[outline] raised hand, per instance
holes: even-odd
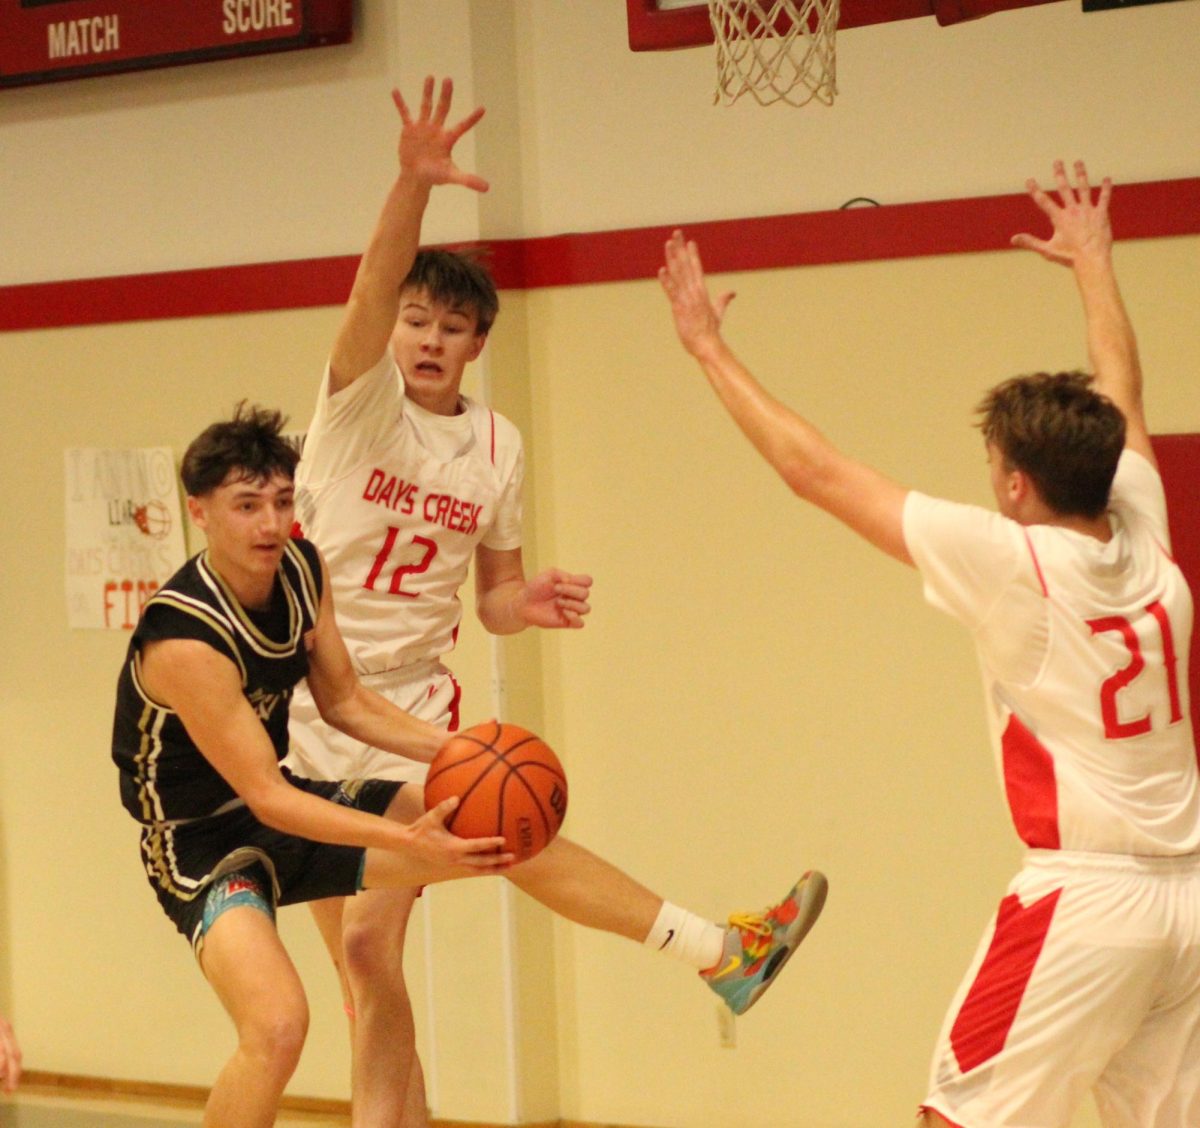
[[[445,125],[453,96],[453,82],[448,78],[443,80],[436,107],[433,100],[435,80],[429,75],[424,82],[419,112],[415,118],[400,92],[394,89],[391,95],[403,122],[398,148],[401,171],[417,177],[431,185],[456,184],[481,192],[489,190],[488,182],[480,177],[460,170],[453,160],[452,151],[457,141],[480,120],[485,111],[481,106],[453,126]]]
[[[1054,230],[1048,240],[1024,233],[1012,237],[1013,246],[1034,251],[1050,261],[1071,267],[1081,254],[1106,254],[1111,250],[1112,238],[1109,210],[1112,187],[1109,177],[1103,180],[1096,200],[1089,182],[1084,161],[1074,163],[1075,187],[1070,186],[1063,161],[1054,162],[1053,170],[1058,196],[1057,201],[1031,178],[1025,184],[1033,201],[1050,220]]]
[[[659,269],[658,276],[663,289],[670,302],[677,332],[685,349],[695,357],[706,342],[719,338],[721,321],[734,293],[725,291],[714,301],[709,295],[697,245],[693,242],[685,242],[682,233],[676,230],[665,245],[665,265]]]
[[[558,569],[548,569],[527,582],[521,596],[520,615],[527,624],[544,628],[563,628],[578,629],[584,626],[583,618],[590,610],[588,597],[593,578],[582,574],[570,574]]]

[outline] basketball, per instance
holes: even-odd
[[[534,857],[556,836],[566,812],[568,789],[563,767],[552,749],[536,735],[518,726],[492,721],[457,732],[431,762],[425,785],[425,803],[427,811],[450,796],[458,796],[461,802],[446,820],[446,828],[462,838],[504,836],[507,851],[515,854],[518,863]]]

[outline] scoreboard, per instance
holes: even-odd
[[[353,0],[0,0],[0,88],[243,55],[344,43],[351,39]]]

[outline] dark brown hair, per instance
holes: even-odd
[[[467,250],[456,251],[425,249],[418,252],[411,268],[401,287],[402,291],[410,289],[426,291],[431,299],[452,308],[460,309],[475,315],[477,336],[489,333],[499,310],[499,302],[493,279],[483,263],[481,253]]]
[[[212,424],[189,445],[182,461],[181,476],[187,495],[200,497],[207,495],[224,483],[232,471],[241,471],[240,479],[260,481],[278,474],[293,479],[299,455],[294,445],[281,435],[286,419],[281,412],[242,402],[236,406],[233,419]]]
[[[996,446],[1008,466],[1028,474],[1043,501],[1058,514],[1094,518],[1105,512],[1116,467],[1125,443],[1125,418],[1113,402],[1093,389],[1091,377],[1083,372],[1038,373],[1009,379],[989,391],[977,408],[985,441]]]

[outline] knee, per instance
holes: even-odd
[[[370,984],[402,980],[403,931],[378,920],[367,920],[347,923],[342,936],[342,950],[345,974],[353,982]]]
[[[255,1015],[239,1032],[239,1041],[242,1051],[252,1057],[260,1068],[273,1077],[286,1079],[291,1076],[298,1064],[307,1033],[309,1019],[307,1005],[303,1000],[279,1003]]]

